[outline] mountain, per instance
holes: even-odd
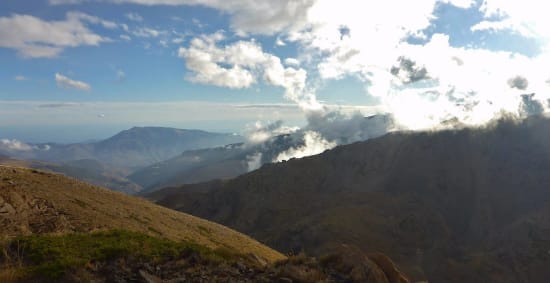
[[[30,160],[17,160],[4,156],[0,156],[0,165],[7,165],[12,166],[25,167],[63,174],[95,185],[108,188],[112,190],[129,194],[134,194],[143,190],[143,188],[129,180],[125,176],[127,171],[110,166],[101,163],[94,159],[76,160],[56,163]]]
[[[550,206],[550,121],[540,117],[531,117],[522,121],[502,120],[483,128],[425,132],[394,132],[378,138],[339,147],[319,155],[268,165],[235,179],[169,188],[152,193],[148,197],[163,205],[220,223],[249,235],[283,252],[303,251],[317,256],[343,244],[355,245],[364,251],[379,251],[390,256],[411,278],[433,282],[546,282],[550,274]]]
[[[386,133],[393,126],[393,118],[388,115],[377,115],[366,117],[359,115],[354,116],[348,120],[339,116],[334,117],[329,115],[328,117],[310,117],[310,124],[303,129],[291,133],[274,135],[261,142],[251,142],[227,145],[222,147],[187,151],[173,158],[152,165],[139,170],[128,176],[129,180],[138,184],[144,188],[143,193],[150,192],[164,187],[181,185],[235,177],[258,168],[263,164],[275,162],[281,159],[289,158],[302,152],[307,148],[315,148],[322,152],[328,144],[347,144],[380,136]],[[282,126],[276,123],[270,127],[276,128]],[[309,155],[313,153],[304,153],[301,155]],[[264,130],[263,134],[270,135]]]
[[[105,140],[90,143],[60,144],[51,144],[53,143],[30,145],[23,150],[19,150],[3,153],[19,159],[29,159],[56,162],[89,159],[95,159],[102,163],[120,168],[134,169],[142,167],[174,157],[187,150],[219,146],[242,141],[242,137],[234,134],[214,133],[197,130],[187,130],[158,127],[136,127],[123,131]]]
[[[356,249],[346,246],[340,247],[340,251],[319,259],[300,255],[287,258],[281,254],[244,235],[223,226],[189,215],[164,208],[139,198],[116,193],[59,175],[18,167],[0,166],[0,282],[237,282],[341,282],[404,283],[409,282],[388,257],[377,253],[365,255]]]
[[[248,172],[248,167],[246,161],[247,156],[250,150],[245,147],[244,144],[232,144],[221,147],[193,150],[186,151],[179,155],[170,159],[151,165],[136,171],[128,176],[128,179],[144,188],[148,192],[162,187],[203,182],[215,179],[234,177]]]

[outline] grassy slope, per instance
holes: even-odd
[[[142,187],[132,182],[124,177],[127,173],[125,170],[112,167],[107,167],[95,160],[78,160],[58,163],[30,160],[18,160],[0,156],[0,165],[30,168],[51,172],[59,173],[71,177],[99,186],[111,189],[112,190],[129,194],[134,194],[141,191]]]
[[[100,230],[121,229],[138,232],[153,236],[158,236],[177,241],[185,240],[212,248],[226,247],[244,253],[253,253],[270,261],[274,261],[285,258],[281,254],[244,235],[223,226],[195,217],[158,206],[145,200],[100,188],[63,176],[29,169],[0,166],[0,227],[0,236],[7,237],[40,233],[88,232]]]

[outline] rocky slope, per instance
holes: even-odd
[[[228,181],[219,181],[162,190],[148,196],[163,205],[196,215],[232,227],[284,252],[293,252],[304,250],[308,253],[320,254],[333,249],[342,243],[355,245],[365,251],[380,251],[390,256],[414,279],[435,282],[546,282],[550,271],[550,235],[550,121],[539,117],[533,117],[523,121],[501,121],[482,129],[469,129],[424,133],[394,133],[372,140],[339,147],[320,155],[276,164],[264,165],[261,169]]]

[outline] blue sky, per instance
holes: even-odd
[[[63,142],[102,138],[134,125],[167,126],[238,132],[257,121],[267,122],[282,119],[286,124],[303,126],[308,111],[344,108],[348,111],[391,112],[401,119],[403,127],[414,129],[431,126],[451,117],[457,117],[467,123],[479,124],[501,110],[516,111],[522,92],[537,92],[537,98],[545,103],[549,74],[539,68],[548,63],[546,18],[535,0],[520,3],[492,0],[426,0],[419,4],[398,0],[361,3],[354,1],[295,1],[109,0],[7,0],[0,2],[0,138],[30,141],[54,141]],[[418,82],[410,81],[411,72],[427,69],[427,75]],[[516,76],[529,82],[527,87],[518,87],[507,83]],[[398,58],[406,58],[415,65],[408,71]],[[471,106],[457,108],[457,100]],[[401,66],[399,71],[392,75],[391,68]],[[479,101],[490,101],[491,106],[485,105]],[[425,94],[439,93],[436,98]]]

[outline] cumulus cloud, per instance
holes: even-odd
[[[229,44],[222,48],[216,45],[225,38],[222,32],[195,38],[191,41],[189,47],[183,47],[179,49],[179,57],[184,59],[187,69],[193,71],[187,79],[196,82],[231,88],[247,88],[256,83],[260,78],[269,85],[284,87],[287,98],[305,105],[316,105],[315,99],[306,89],[307,72],[303,69],[298,69],[291,67],[284,67],[278,57],[264,52],[259,44],[254,41],[239,41]]]
[[[300,61],[298,59],[294,58],[286,58],[284,61],[285,65],[290,66],[298,67],[300,65]]]
[[[29,15],[14,14],[9,17],[0,17],[0,47],[15,49],[21,57],[36,58],[43,57],[48,58],[55,57],[61,53],[65,48],[81,46],[97,46],[102,43],[111,41],[107,38],[99,35],[88,29],[86,23],[95,24],[99,24],[107,28],[115,28],[117,24],[92,16],[77,12],[70,12],[66,14],[66,19],[62,21],[45,21],[39,18]]]
[[[315,90],[327,81],[353,77],[363,83],[367,93],[381,103],[377,106],[391,115],[395,127],[409,129],[432,129],[447,121],[455,119],[466,125],[480,125],[505,112],[521,115],[543,111],[550,94],[547,72],[541,72],[550,64],[548,17],[539,0],[528,0],[522,2],[502,0],[431,0],[421,1],[387,0],[359,8],[356,0],[326,1],[321,0],[279,1],[264,1],[240,0],[232,1],[206,0],[105,0],[117,3],[132,3],[144,5],[201,5],[220,10],[230,16],[231,30],[240,40],[228,39],[221,33],[198,36],[190,41],[187,46],[179,49],[179,57],[184,59],[191,81],[236,89],[247,88],[260,83],[283,87],[287,98],[301,105],[315,105],[317,110],[322,108],[315,96]],[[442,3],[462,8],[480,9],[483,18],[472,30],[512,31],[523,36],[534,38],[542,44],[542,53],[531,57],[516,53],[496,51],[470,45],[462,47],[451,46],[448,34],[426,34],[434,18],[435,8]],[[360,115],[342,116],[324,111],[319,113],[307,111],[308,125],[303,130],[318,134],[319,139],[336,144],[348,142],[338,137],[349,135],[349,140],[364,139],[372,136],[358,133],[371,132],[380,133],[384,130],[363,129],[365,118]],[[299,63],[291,58],[283,60],[265,51],[259,43],[251,39],[242,38],[252,34],[273,35],[276,45],[297,45]],[[411,37],[425,39],[420,43],[410,43]],[[525,92],[536,92],[536,96],[525,96]]]
[[[259,6],[257,1],[249,0],[236,0],[230,1],[218,0],[105,0],[113,3],[128,3],[144,5],[202,5],[211,8],[217,9],[232,15],[231,20],[231,27],[241,33],[259,33],[272,34],[278,31],[288,29],[293,26],[306,24],[307,11],[315,4],[316,0],[300,0],[264,1]],[[51,5],[76,4],[87,2],[99,2],[104,0],[48,0]]]
[[[85,91],[90,91],[92,87],[88,84],[84,82],[71,79],[58,73],[55,74],[55,79],[58,87],[66,89],[73,89]]]
[[[330,142],[323,138],[319,133],[312,131],[307,131],[304,133],[303,140],[304,144],[300,146],[291,148],[286,151],[280,153],[274,160],[275,162],[279,162],[291,159],[292,158],[300,158],[317,154],[321,153],[329,149],[331,149],[337,145],[335,142]]]
[[[245,132],[245,136],[249,144],[258,144],[263,143],[272,138],[276,136],[281,135],[288,134],[296,132],[300,128],[296,127],[292,127],[284,126],[282,120],[279,120],[272,123],[269,123],[265,125],[258,121],[253,126],[248,128]]]

